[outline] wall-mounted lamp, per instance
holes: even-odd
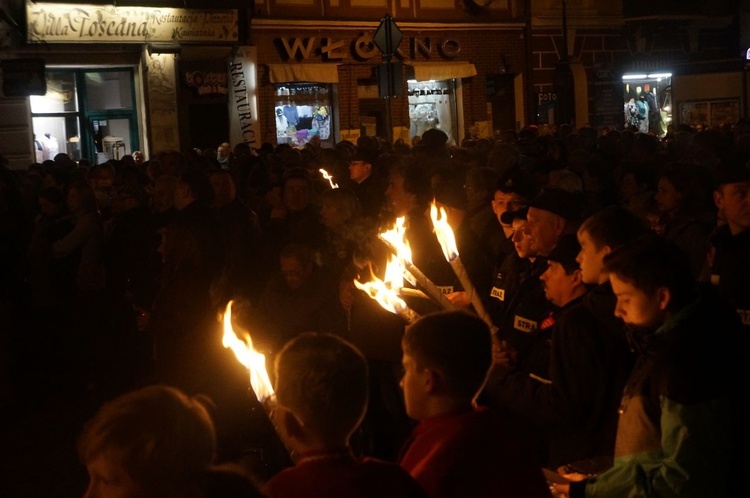
[[[182,49],[181,45],[177,43],[148,43],[147,46],[147,50],[149,55],[158,54],[169,54],[178,55],[181,53]]]

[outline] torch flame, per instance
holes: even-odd
[[[446,212],[444,208],[439,208],[439,217],[438,214],[438,208],[434,201],[431,205],[430,213],[436,236],[446,258],[449,262],[454,260],[459,256],[454,233],[448,222]]]
[[[408,263],[412,263],[412,256],[410,248],[405,236],[405,217],[398,217],[395,226],[389,230],[379,234],[380,238],[392,246],[396,253],[398,258],[399,259]]]
[[[399,296],[399,291],[403,287],[404,281],[403,277],[404,269],[398,257],[392,255],[389,257],[383,281],[373,274],[372,280],[363,284],[355,279],[354,283],[357,288],[367,293],[371,298],[375,300],[386,310],[395,314],[400,314],[406,311],[408,308],[406,304]]]
[[[250,383],[259,401],[263,402],[269,397],[273,395],[274,391],[265,366],[265,356],[254,349],[251,337],[248,333],[244,333],[244,340],[239,338],[232,325],[232,309],[233,301],[229,301],[227,305],[223,318],[223,346],[232,350],[240,363],[241,363],[248,369],[250,376]]]
[[[332,189],[334,189],[339,188],[338,184],[337,184],[333,181],[333,177],[324,169],[319,169],[319,170],[323,177],[325,179],[328,181]]]

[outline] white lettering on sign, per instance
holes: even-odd
[[[538,325],[537,322],[515,315],[514,318],[514,328],[520,331],[525,332],[531,332],[537,329]]]
[[[454,292],[454,287],[452,286],[437,286],[437,287],[443,295],[444,294],[450,294]]]
[[[234,42],[238,40],[238,19],[236,10],[196,10],[142,7],[120,7],[113,5],[76,5],[52,3],[27,2],[27,41],[32,42],[61,43],[70,42],[86,42],[90,43],[125,42],[143,43],[148,42],[200,41],[211,41]]]
[[[552,92],[549,92],[545,93],[540,93],[538,96],[538,105],[543,105],[541,104],[547,103],[556,102],[557,98],[557,97],[556,93]]]
[[[260,125],[258,120],[257,85],[257,72],[256,67],[257,47],[237,47],[234,54],[230,60],[228,69],[231,79],[229,104],[230,120],[230,144],[244,143],[254,148],[259,147],[261,142]]]
[[[504,289],[496,288],[498,287],[493,287],[491,291],[491,297],[495,298],[501,301],[504,301],[505,291]]]

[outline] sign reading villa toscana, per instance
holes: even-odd
[[[123,42],[139,43],[152,42],[196,42],[205,41],[236,42],[238,38],[238,18],[236,10],[194,10],[167,8],[135,7],[120,7],[116,6],[43,3],[32,3],[27,3],[28,41],[53,43],[86,42],[94,43]]]

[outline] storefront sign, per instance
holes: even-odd
[[[228,71],[230,79],[229,104],[230,126],[230,143],[234,145],[245,143],[254,148],[260,148],[262,137],[258,118],[257,52],[257,47],[242,46],[237,48],[228,63]]]
[[[276,44],[283,49],[281,56],[286,60],[298,60],[302,61],[320,57],[326,61],[344,60],[349,54],[353,58],[360,60],[369,60],[373,58],[382,58],[382,54],[375,45],[372,34],[363,33],[353,40],[355,41],[325,37],[319,39],[315,37],[304,38],[290,37],[282,37],[277,39]],[[408,55],[399,48],[394,46],[394,56],[401,60],[429,60],[436,56],[441,59],[452,60],[462,51],[459,42],[453,39],[446,39],[434,40],[429,37],[421,38],[411,37],[407,40],[409,44]],[[347,54],[345,47],[351,47],[351,53]]]
[[[28,3],[27,4],[27,42],[63,43],[74,42],[103,43],[118,42],[144,43],[149,42],[196,42],[201,41],[224,42],[235,42],[238,38],[238,19],[236,10],[196,10],[165,8],[137,7],[125,7],[101,5],[87,5],[47,3]]]

